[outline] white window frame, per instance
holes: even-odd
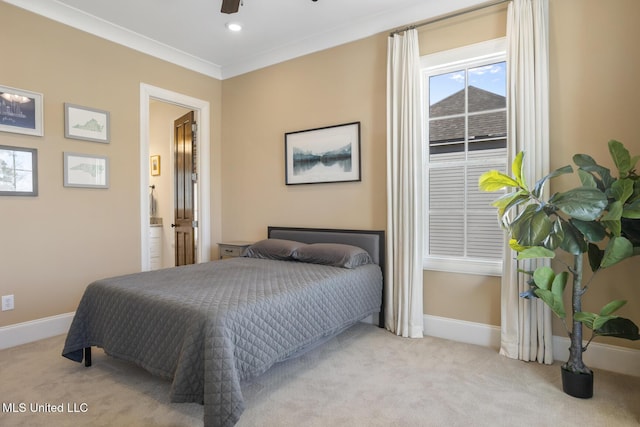
[[[505,37],[428,55],[421,56],[421,68],[424,100],[422,117],[426,118],[429,101],[429,91],[428,76],[459,70],[461,66],[468,68],[498,62],[506,61],[506,54],[507,42]],[[423,269],[448,272],[494,276],[502,276],[502,260],[491,260],[466,257],[446,257],[429,255],[428,240],[429,229],[428,225],[429,199],[428,195],[429,187],[429,174],[425,173],[423,224],[427,224],[424,228],[423,244],[424,248]],[[425,141],[429,141],[429,120],[423,120],[423,136]],[[424,149],[423,170],[428,171],[428,149]]]

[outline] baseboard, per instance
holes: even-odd
[[[589,367],[640,377],[640,350],[633,349],[605,344],[591,342],[588,347],[587,351],[583,353],[583,361]],[[570,342],[569,338],[565,337],[553,336],[553,356],[555,360],[566,361],[569,357],[569,350]]]
[[[496,350],[500,348],[500,327],[448,318],[428,315],[424,315],[424,334],[430,336],[494,348]],[[640,357],[640,351],[628,348],[592,342],[583,356],[584,363],[591,368],[601,369],[613,372],[640,377],[640,365],[638,361]],[[567,360],[569,356],[569,349],[570,340],[565,337],[554,336],[552,342],[554,360],[563,361]]]
[[[443,317],[428,315],[424,315],[424,334],[430,336],[493,348],[497,350],[500,348],[500,327],[484,324]]]
[[[29,321],[3,327],[0,327],[0,350],[32,342],[66,333],[70,326],[75,313],[72,312]]]
[[[496,326],[430,315],[424,315],[424,335],[493,348],[498,350],[500,346],[500,328]],[[69,328],[75,313],[72,312],[7,326],[0,328],[0,349],[9,348],[66,333]],[[640,366],[637,362],[640,358],[640,351],[633,349],[592,342],[582,358],[589,367],[640,377]],[[563,361],[568,359],[569,354],[568,349],[570,343],[569,338],[553,336],[553,355],[555,360]],[[362,321],[373,323],[374,317],[370,316]]]

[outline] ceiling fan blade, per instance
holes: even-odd
[[[222,4],[221,11],[222,13],[231,14],[236,13],[238,12],[241,0],[222,0]]]

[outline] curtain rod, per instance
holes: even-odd
[[[392,31],[389,36],[392,36],[408,30],[417,28],[438,22],[459,16],[465,14],[483,9],[505,3],[512,0],[499,0],[485,3],[479,5],[473,6],[454,12],[448,14],[442,15],[419,24],[411,25],[398,30]]]

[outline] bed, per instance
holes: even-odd
[[[91,366],[91,346],[102,347],[107,355],[133,362],[155,375],[171,381],[171,401],[176,402],[198,402],[204,404],[204,426],[232,426],[238,421],[244,409],[241,382],[263,373],[274,364],[298,355],[371,315],[378,314],[378,324],[383,327],[384,231],[268,227],[266,239],[250,246],[242,257],[115,277],[96,281],[87,286],[67,335],[62,355],[72,360]]]

